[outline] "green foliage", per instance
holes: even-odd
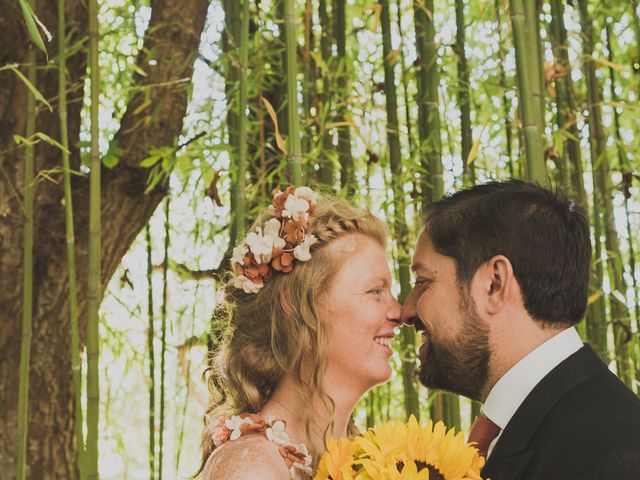
[[[38,18],[27,0],[17,0],[21,8],[29,36],[32,42],[46,55],[47,51],[42,38],[38,29],[39,25],[43,30],[50,41],[51,35],[46,28]]]

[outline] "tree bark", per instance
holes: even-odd
[[[102,182],[102,213],[103,219],[101,285],[106,286],[122,257],[165,194],[162,184],[145,196],[147,170],[138,166],[152,147],[176,146],[187,105],[189,85],[209,2],[205,0],[184,0],[180,2],[152,1],[151,20],[137,64],[148,76],[134,78],[133,94],[114,141],[125,153],[116,167],[104,171]],[[77,478],[74,432],[74,410],[69,333],[68,279],[62,182],[41,181],[35,185],[33,336],[31,367],[27,477],[40,479]],[[12,145],[12,134],[24,134],[26,117],[26,89],[12,72],[4,71],[0,73],[0,285],[0,408],[0,472],[4,473],[14,471],[19,350],[21,303],[21,266],[23,167],[21,147]],[[86,326],[86,299],[88,224],[88,177],[75,177],[73,184],[77,245],[80,330]],[[68,121],[72,168],[79,170],[79,140],[81,99],[86,71],[86,53],[82,51],[68,57],[69,102]],[[16,1],[0,0],[0,8],[7,13],[0,18],[0,64],[25,62],[27,38]],[[87,34],[87,4],[78,0],[68,0],[66,8],[70,44],[81,41]],[[60,151],[39,143],[36,148],[36,172],[60,166]],[[38,111],[36,129],[54,138],[59,138],[58,111]],[[58,89],[57,69],[46,69],[41,73],[38,87],[46,99],[55,100]],[[57,1],[42,2],[37,15],[52,32],[57,30]],[[152,116],[149,108],[136,112],[145,97],[139,87],[149,88],[155,101]],[[55,39],[50,51],[58,51]]]

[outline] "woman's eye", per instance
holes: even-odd
[[[383,293],[383,289],[382,287],[379,287],[372,289],[368,292],[376,295],[380,295]]]

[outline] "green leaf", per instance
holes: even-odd
[[[37,132],[33,135],[38,138],[39,138],[44,141],[66,153],[70,153],[71,152],[60,143],[54,139],[45,134],[41,132]]]
[[[13,139],[16,144],[20,144],[23,143],[27,145],[32,146],[38,143],[35,139],[41,140],[67,153],[71,152],[67,149],[60,143],[54,139],[47,135],[42,132],[36,132],[35,134],[28,138],[22,136],[17,134],[13,134]]]
[[[7,70],[11,70],[18,76],[31,92],[37,100],[45,104],[48,108],[51,113],[53,111],[52,107],[46,99],[42,95],[32,83],[21,73],[17,67],[17,64],[9,64],[2,67],[0,67],[0,71]]]
[[[33,43],[40,49],[48,56],[47,51],[37,26],[36,22],[44,27],[44,26],[39,20],[36,16],[32,9],[27,0],[18,0],[21,7],[27,28],[30,37]]]
[[[155,165],[162,157],[159,155],[152,155],[141,161],[140,166],[141,167],[145,168],[149,168]]]
[[[123,152],[122,148],[120,148],[114,139],[109,145],[109,149],[102,159],[102,164],[107,168],[111,169],[118,165],[121,156],[122,156]]]

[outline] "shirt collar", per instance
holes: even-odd
[[[583,344],[578,333],[574,327],[570,327],[554,336],[532,351],[518,362],[501,377],[491,390],[482,408],[484,414],[503,430],[532,389],[552,370],[564,360],[581,348]]]

